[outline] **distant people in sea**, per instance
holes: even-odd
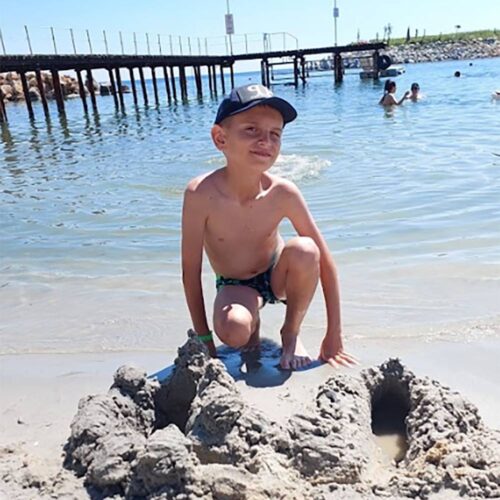
[[[457,70],[456,72],[455,70],[454,76],[457,77],[457,78],[461,76],[461,72]]]
[[[398,101],[395,95],[396,89],[396,81],[388,79],[385,83],[384,90],[384,94],[378,103],[384,106],[400,105],[410,96],[410,91],[405,92],[402,98]]]
[[[409,99],[410,101],[416,102],[423,98],[423,96],[420,92],[420,88],[419,83],[415,82],[411,84]]]
[[[492,99],[496,100],[500,100],[500,90],[497,90],[492,93]]]

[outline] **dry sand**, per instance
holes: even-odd
[[[162,353],[115,353],[105,354],[3,356],[0,360],[1,411],[0,434],[0,492],[12,498],[39,498],[33,492],[17,491],[9,479],[16,474],[29,475],[22,481],[36,485],[39,478],[47,477],[59,470],[62,460],[62,448],[70,433],[70,424],[77,410],[79,399],[89,394],[104,394],[109,387],[112,374],[119,365],[128,364],[149,368],[148,373],[160,372],[166,366],[167,356]],[[499,428],[500,404],[500,374],[498,370],[498,360],[500,356],[500,340],[492,340],[422,342],[417,339],[373,341],[365,340],[350,343],[350,349],[363,362],[359,368],[335,370],[328,366],[320,366],[304,372],[290,374],[276,369],[276,350],[271,348],[259,359],[249,359],[242,366],[241,355],[222,351],[222,359],[233,378],[245,402],[261,411],[264,416],[284,426],[293,414],[302,413],[313,400],[318,387],[334,373],[341,372],[354,375],[367,366],[374,366],[396,355],[419,377],[428,376],[453,389],[477,406],[485,424],[493,428]],[[379,441],[374,449],[380,454],[380,463],[391,463],[390,453],[397,453],[398,447],[393,441],[386,445]],[[435,498],[453,498],[454,492],[444,491]],[[66,483],[71,499],[71,482],[66,478]],[[383,474],[383,470],[377,470],[377,474]]]

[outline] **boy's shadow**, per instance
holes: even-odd
[[[244,352],[238,349],[234,349],[227,346],[222,346],[217,349],[217,357],[225,366],[229,374],[237,381],[244,381],[248,386],[257,387],[275,387],[283,384],[289,379],[292,374],[292,370],[284,370],[279,365],[281,353],[281,346],[273,340],[265,338],[261,338],[260,344],[259,348],[253,351]],[[153,374],[149,375],[150,378],[155,378],[162,383],[166,382],[173,372],[175,365],[173,364]],[[314,360],[311,364],[296,372],[301,372],[316,368],[323,363],[318,360]]]
[[[253,351],[243,351],[225,346],[220,347],[217,351],[218,357],[225,366],[229,374],[237,381],[243,381],[248,385],[254,387],[273,387],[281,385],[290,378],[293,370],[284,370],[279,365],[281,353],[281,346],[271,339],[261,338],[259,348]],[[306,371],[321,365],[321,361],[314,361],[309,366],[297,371]]]

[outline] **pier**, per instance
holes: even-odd
[[[385,43],[369,43],[344,46],[337,46],[216,56],[200,55],[181,56],[173,55],[0,55],[0,73],[15,72],[19,74],[29,118],[34,119],[33,103],[29,93],[27,73],[34,73],[44,113],[48,117],[49,109],[42,79],[42,71],[51,72],[54,98],[59,113],[65,114],[64,97],[59,75],[59,71],[75,71],[78,84],[80,97],[84,111],[87,113],[90,105],[96,113],[98,108],[92,70],[106,70],[109,77],[109,92],[112,96],[117,109],[125,110],[124,90],[120,70],[128,70],[134,102],[137,106],[140,97],[138,91],[140,85],[143,103],[147,106],[152,98],[158,107],[160,103],[158,75],[164,80],[166,103],[188,99],[187,71],[192,71],[197,97],[201,99],[206,91],[212,96],[218,96],[219,90],[223,94],[234,86],[234,66],[238,61],[259,60],[260,64],[262,85],[272,86],[272,67],[279,65],[288,65],[292,67],[290,83],[296,86],[305,84],[309,75],[308,58],[320,55],[328,55],[333,58],[332,71],[335,83],[341,83],[344,75],[343,54],[370,53],[372,73],[372,78],[377,79],[386,56],[381,56],[379,51],[385,48]],[[7,122],[8,118],[3,94],[0,87],[0,122]],[[153,96],[148,95],[144,73],[145,68],[150,70],[153,89]],[[202,69],[208,76],[208,89],[203,88]]]

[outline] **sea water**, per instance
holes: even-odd
[[[378,105],[384,82],[361,81],[357,75],[347,75],[343,84],[335,86],[331,72],[313,74],[305,86],[275,85],[274,91],[296,105],[299,118],[285,129],[281,154],[272,171],[299,185],[337,263],[340,278],[345,339],[378,337],[467,338],[500,335],[500,102],[490,99],[500,80],[499,59],[407,65],[405,74],[397,78],[398,98],[416,80],[425,96],[419,103],[408,102],[390,112]],[[66,100],[66,117],[58,116],[53,102],[50,121],[45,121],[41,104],[35,103],[36,120],[29,122],[24,104],[7,105],[9,124],[3,126],[0,147],[0,353],[87,352],[134,350],[160,350],[174,352],[191,326],[180,279],[180,230],[183,189],[190,178],[225,165],[210,139],[210,129],[221,97],[197,99],[191,81],[189,102],[168,105],[160,80],[160,106],[155,106],[149,81],[149,107],[133,105],[132,95],[125,95],[126,113],[116,111],[112,97],[98,97],[99,114],[85,114],[79,99]],[[318,345],[326,327],[322,294],[318,291],[303,326],[305,345]],[[277,338],[284,311],[280,305],[266,307],[263,312],[263,335]],[[208,312],[214,297],[214,276],[205,261],[203,279]],[[236,74],[236,84],[259,82],[259,73]],[[285,221],[281,230],[286,238],[294,235],[290,224]],[[458,68],[462,78],[452,76]]]

